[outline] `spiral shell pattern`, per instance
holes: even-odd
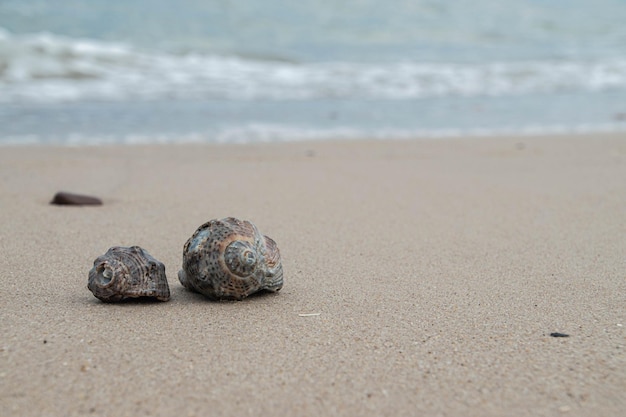
[[[89,271],[88,288],[97,298],[105,302],[115,302],[130,298],[148,297],[163,301],[168,301],[170,297],[169,287],[166,277],[164,264],[154,258],[145,250],[139,246],[125,247],[116,246],[111,248],[103,255],[97,258],[94,262],[93,268]]]
[[[250,222],[230,217],[218,220],[212,220],[200,226],[184,245],[182,269],[177,273],[181,284],[187,288],[212,298],[241,300],[251,294],[264,290],[275,292],[283,287],[283,270],[279,251],[275,242],[270,238],[261,234],[256,226]]]

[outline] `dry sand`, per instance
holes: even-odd
[[[0,151],[0,278],[1,282],[0,409],[1,416],[248,416],[404,416],[427,415],[466,416],[619,416],[626,408],[626,135],[282,144],[234,146],[174,146],[82,148],[4,147]],[[185,240],[206,220],[227,216],[249,219],[277,241],[283,256],[286,282],[283,291],[235,302],[213,302],[184,289],[177,280]],[[113,245],[140,245],[165,264],[172,293],[172,301],[107,305],[94,298],[85,285],[93,260]],[[47,204],[59,189],[103,197],[103,207],[58,207]],[[551,332],[568,333],[568,338],[549,337]]]

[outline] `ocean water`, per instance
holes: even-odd
[[[527,134],[626,131],[626,1],[622,0],[371,0],[230,1],[226,0],[125,0],[0,0],[0,144],[65,144],[217,142],[234,143],[287,140],[434,137],[480,134]]]

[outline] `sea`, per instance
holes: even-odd
[[[242,143],[308,140],[430,138],[503,134],[536,135],[626,131],[626,0],[175,0],[0,0],[0,145],[80,145],[180,143]]]

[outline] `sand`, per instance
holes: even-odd
[[[62,148],[46,147],[4,147],[0,149],[0,298],[0,408],[2,416],[433,416],[619,416],[626,407],[626,134],[559,137],[511,137],[245,145],[208,145]],[[248,219],[277,241],[283,257],[286,284],[279,293],[252,297],[240,302],[212,302],[183,288],[177,280],[185,240],[206,220],[228,216]],[[101,303],[86,289],[87,274],[95,258],[114,245],[140,245],[165,264],[172,295],[170,302]],[[60,207],[47,204],[59,190],[98,195],[105,203],[98,207]],[[565,338],[550,337],[552,331],[570,334]]]

